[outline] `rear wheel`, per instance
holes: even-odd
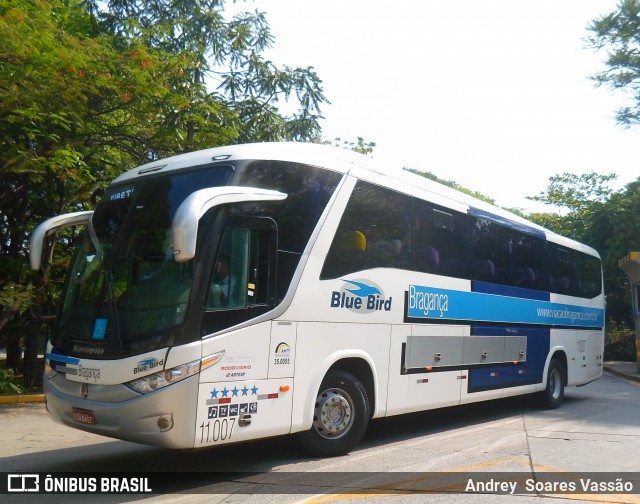
[[[548,409],[557,409],[562,403],[564,395],[564,367],[560,360],[554,357],[549,364],[546,387],[544,391],[538,393],[536,397],[541,407]]]
[[[362,384],[351,373],[336,369],[328,372],[322,383],[315,402],[312,428],[297,435],[300,443],[306,451],[315,456],[323,457],[336,456],[346,454],[360,442],[366,430],[370,416],[370,406],[366,392]]]

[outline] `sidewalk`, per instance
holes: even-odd
[[[614,375],[627,379],[635,381],[640,382],[640,372],[638,372],[636,362],[629,362],[612,361],[604,363],[604,369]]]
[[[638,382],[640,382],[640,372],[637,371],[637,366],[635,362],[628,362],[613,361],[604,363],[604,370],[622,378]],[[44,394],[19,394],[17,395],[0,395],[0,404],[30,403],[37,402],[44,402]]]

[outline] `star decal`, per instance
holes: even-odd
[[[254,385],[251,389],[252,395],[257,395],[258,388]]]
[[[238,391],[238,389],[235,385],[234,388],[230,391],[232,392],[232,396],[234,397],[238,396],[239,389]]]
[[[242,395],[245,396],[247,395],[249,390],[246,386],[246,385],[240,390],[242,391]]]
[[[227,397],[229,392],[229,391],[226,387],[221,391],[222,393],[222,397]]]
[[[219,391],[215,388],[209,393],[211,394],[211,398],[217,398]]]

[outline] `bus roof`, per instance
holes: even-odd
[[[514,227],[531,229],[535,234],[544,233],[549,241],[585,252],[599,257],[598,253],[592,248],[568,238],[561,236],[522,217],[460,191],[408,171],[400,167],[387,164],[347,149],[325,145],[299,142],[268,142],[264,143],[243,144],[212,148],[178,155],[152,162],[127,171],[114,180],[114,184],[133,180],[139,177],[197,166],[210,164],[214,162],[255,159],[294,162],[311,165],[350,175],[392,189],[465,213],[489,214],[504,222],[513,223]]]

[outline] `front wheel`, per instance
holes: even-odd
[[[550,361],[547,377],[547,382],[545,390],[538,393],[536,397],[540,405],[546,409],[557,409],[562,403],[564,395],[564,367],[559,359],[554,358]]]
[[[366,392],[362,384],[351,373],[341,370],[329,370],[322,383],[315,402],[312,428],[298,434],[298,439],[303,448],[314,456],[323,457],[337,456],[346,454],[358,444],[366,431],[370,415],[370,406]]]

